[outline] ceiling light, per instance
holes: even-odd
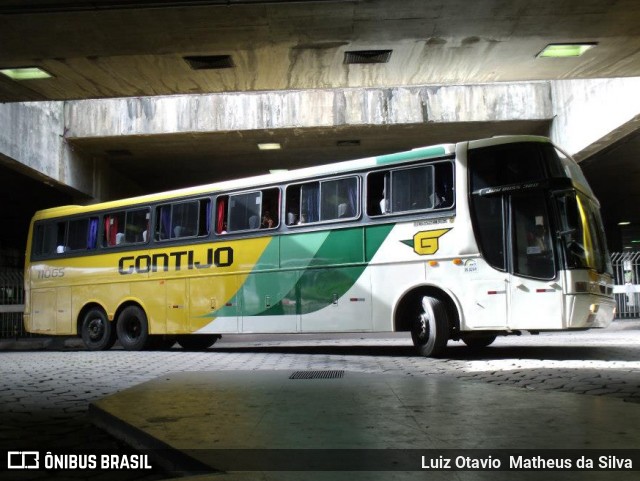
[[[631,222],[629,221],[622,221],[618,222],[619,227],[620,226],[623,226],[630,225]]]
[[[288,172],[288,169],[271,169],[268,171],[272,174],[277,174],[281,173]]]
[[[584,54],[588,50],[596,46],[598,44],[596,43],[559,44],[548,44],[543,50],[537,54],[537,57],[550,58],[557,58],[578,57]]]
[[[45,70],[39,67],[31,66],[33,67],[26,67],[12,68],[0,69],[0,73],[14,80],[22,80],[43,79],[50,78],[53,76]]]
[[[281,144],[279,143],[258,143],[257,145],[259,150],[280,150],[281,148]]]

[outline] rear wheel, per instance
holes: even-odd
[[[446,347],[449,334],[449,317],[444,303],[438,299],[429,296],[425,296],[420,299],[420,305],[415,306],[414,317],[412,321],[411,332],[413,342],[419,354],[426,357],[436,357],[442,354]]]
[[[112,323],[108,321],[107,317],[103,310],[98,308],[92,308],[87,312],[83,318],[80,329],[81,337],[87,349],[94,351],[110,349],[114,344],[116,340],[116,334],[114,329]]]
[[[129,306],[122,311],[118,317],[117,322],[117,335],[118,339],[125,350],[134,351],[143,350],[147,345],[149,338],[147,317],[143,310],[137,306]]]
[[[205,350],[213,345],[221,336],[219,335],[195,334],[191,334],[189,335],[184,335],[178,336],[177,343],[182,347],[187,350]]]

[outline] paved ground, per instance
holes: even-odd
[[[460,343],[452,343],[444,359],[428,359],[415,356],[407,336],[343,336],[336,338],[309,336],[251,337],[227,336],[207,352],[187,352],[177,348],[166,351],[126,352],[116,348],[107,352],[86,352],[75,342],[54,345],[38,340],[16,342],[0,340],[0,450],[39,449],[118,449],[116,442],[86,421],[88,404],[107,395],[171,372],[219,370],[343,370],[374,373],[390,373],[411,376],[443,376],[469,382],[480,382],[520,387],[524,389],[561,391],[591,396],[608,396],[640,404],[640,320],[616,321],[608,330],[499,338],[492,347],[479,351],[470,350]],[[150,473],[142,477],[134,472],[92,474],[91,479],[145,480],[164,479],[162,473]],[[21,473],[20,479],[52,479],[51,474]]]

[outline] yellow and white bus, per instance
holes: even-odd
[[[607,327],[615,315],[611,270],[598,203],[576,163],[544,137],[510,136],[414,149],[406,152],[266,175],[81,207],[69,206],[40,211],[34,216],[28,238],[25,277],[25,327],[30,332],[57,335],[80,335],[89,350],[109,349],[118,340],[125,350],[135,350],[177,342],[185,348],[206,349],[225,333],[410,332],[417,351],[426,356],[441,355],[449,340],[461,340],[473,347],[486,347],[500,334]]]

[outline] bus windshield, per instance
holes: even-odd
[[[558,206],[560,214],[560,235],[568,268],[581,269],[593,269],[600,273],[608,273],[612,275],[613,271],[606,245],[604,229],[601,222],[597,207],[593,201],[579,192],[572,192],[558,197]]]

